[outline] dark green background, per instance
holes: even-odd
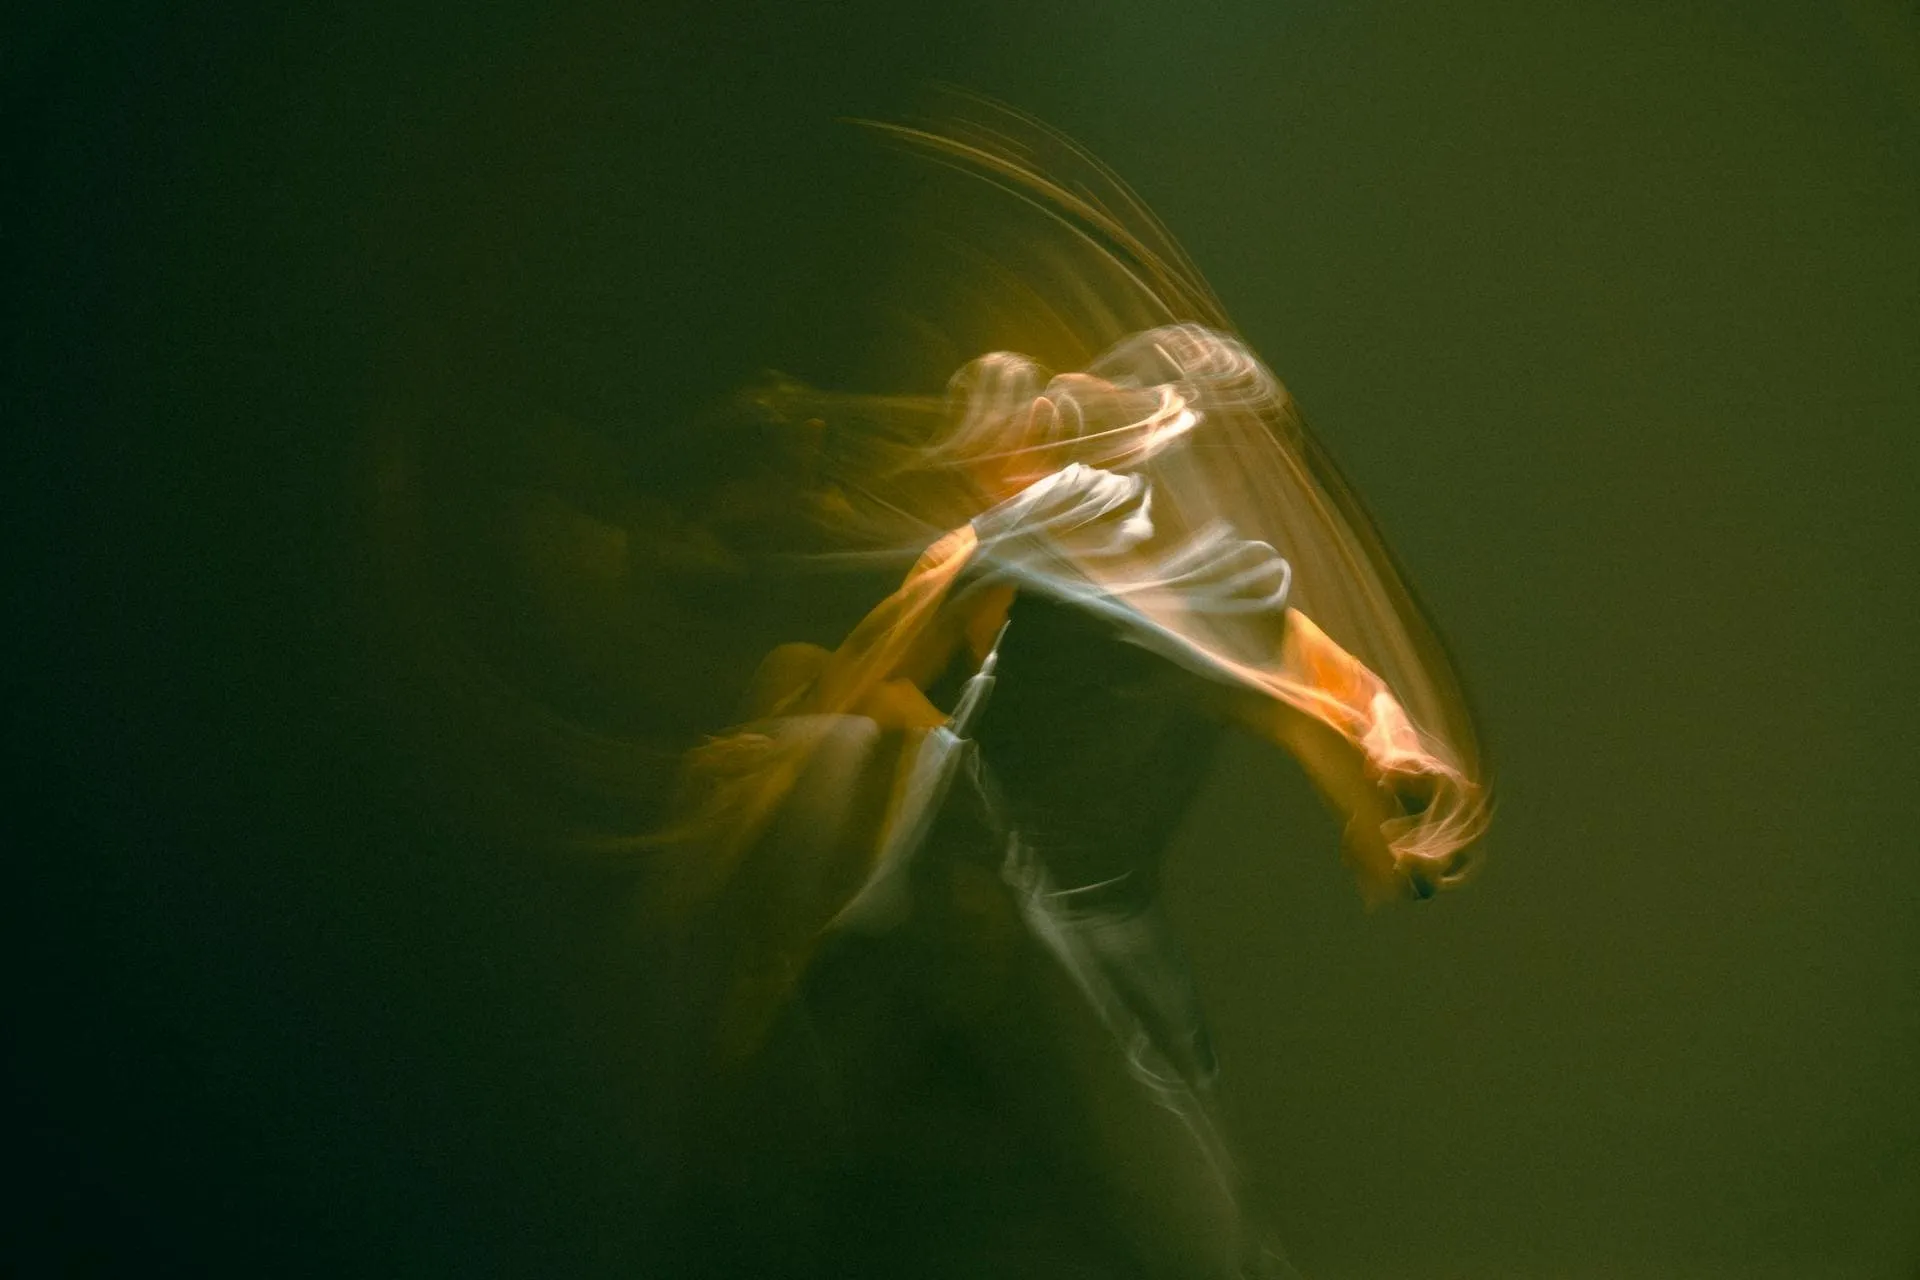
[[[1368,497],[1448,632],[1482,706],[1503,789],[1486,878],[1435,907],[1363,916],[1331,858],[1331,833],[1283,761],[1236,752],[1183,837],[1173,876],[1265,1205],[1301,1264],[1318,1277],[1912,1277],[1920,1263],[1920,855],[1914,831],[1913,521],[1920,383],[1920,20],[1902,4],[1050,5],[966,5],[392,5],[355,10],[69,5],[0,28],[8,155],[0,212],[7,261],[6,528],[10,578],[7,998],[16,1183],[4,1245],[18,1274],[672,1274],[643,1064],[618,875],[461,838],[431,810],[365,673],[364,449],[400,387],[641,440],[768,364],[827,381],[856,361],[895,177],[837,114],[898,115],[930,78],[997,93],[1085,141],[1169,222]]]

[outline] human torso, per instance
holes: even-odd
[[[1000,649],[993,695],[973,732],[1010,824],[1063,890],[1105,885],[1116,898],[1144,900],[1156,890],[1160,858],[1204,780],[1224,729],[1209,709],[1197,678],[1127,639],[1112,622],[1073,606],[1025,591],[1013,603]]]

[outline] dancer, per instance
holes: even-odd
[[[981,981],[995,948],[1041,956],[1101,1025],[1144,1101],[1177,1118],[1213,1187],[1179,1226],[1147,1212],[1124,1226],[1131,1262],[1151,1274],[1247,1274],[1263,1266],[1211,1099],[1218,1067],[1190,969],[1160,897],[1160,861],[1223,736],[1237,725],[1291,753],[1341,822],[1343,856],[1368,903],[1427,898],[1466,879],[1489,814],[1488,783],[1470,713],[1448,659],[1370,522],[1299,420],[1282,386],[1244,345],[1171,241],[1110,177],[1062,140],[1012,115],[987,112],[982,126],[894,134],[988,179],[1043,211],[1071,248],[1028,276],[1032,292],[1054,294],[1047,324],[1113,341],[1077,371],[1053,374],[1031,357],[999,351],[968,362],[938,399],[831,396],[783,385],[763,391],[762,406],[808,431],[816,516],[856,549],[925,546],[903,581],[835,650],[790,644],[768,656],[746,697],[742,722],[689,757],[682,813],[661,838],[667,899],[716,957],[710,1033],[717,1063],[750,1062],[784,1017],[820,1030],[815,1012],[885,967],[897,996],[887,1017],[934,1017],[935,991]],[[997,1011],[957,1023],[1005,1091],[1021,1090],[1009,1062],[1047,1060],[1045,1027],[1010,1027],[1004,1001]],[[845,1020],[823,1035],[823,1088],[858,1073]],[[1071,312],[1058,282],[1076,278]],[[1131,318],[1159,321],[1113,334]]]

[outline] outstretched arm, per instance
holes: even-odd
[[[1236,685],[1227,696],[1227,711],[1234,719],[1287,750],[1300,763],[1331,810],[1343,822],[1343,854],[1370,905],[1405,897],[1425,899],[1466,873],[1466,857],[1460,852],[1436,863],[1395,852],[1394,841],[1413,826],[1448,782],[1441,765],[1423,750],[1411,721],[1380,677],[1333,641],[1304,614],[1289,609],[1279,667],[1290,687],[1299,691],[1299,700],[1279,698],[1262,689]]]

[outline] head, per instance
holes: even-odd
[[[1097,372],[1052,374],[1028,356],[997,351],[971,361],[950,379],[948,388],[949,426],[928,449],[932,458],[961,470],[990,504],[1007,499],[1033,483],[1075,462],[1105,470],[1124,472],[1140,466],[1186,436],[1201,420],[1182,388],[1173,381],[1145,384],[1134,378],[1109,379]]]

